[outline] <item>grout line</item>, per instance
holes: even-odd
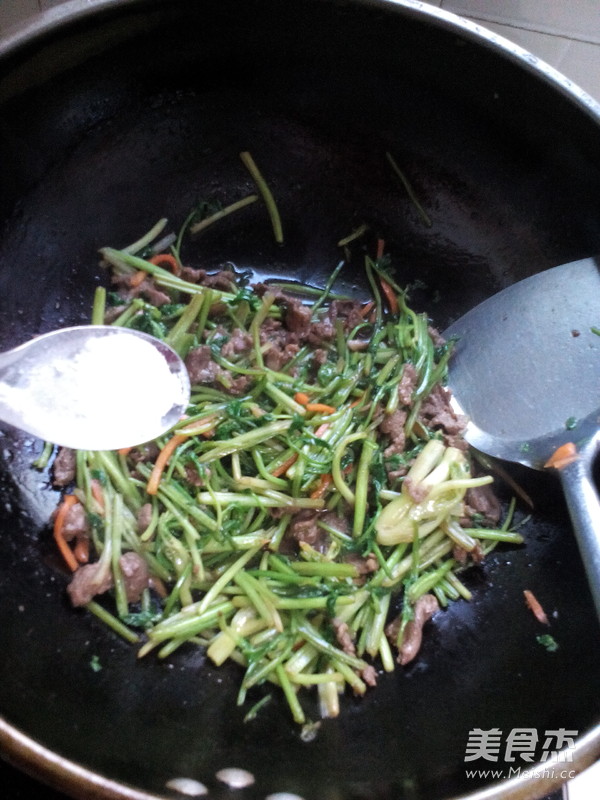
[[[493,23],[520,30],[525,30],[540,34],[557,38],[566,38],[573,41],[596,45],[600,44],[600,34],[583,35],[583,33],[562,31],[557,28],[551,27],[545,27],[542,25],[526,21],[518,21],[508,18],[502,18],[497,15],[482,13],[468,13],[466,9],[454,9],[452,3],[448,4],[445,0],[442,4],[443,9],[457,15],[485,25],[485,23]]]

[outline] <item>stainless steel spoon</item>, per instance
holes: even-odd
[[[137,445],[153,439],[169,430],[184,415],[190,396],[189,378],[183,361],[173,349],[156,338],[134,330],[101,325],[87,325],[60,329],[37,337],[9,351],[0,354],[0,419],[19,429],[56,444],[78,449],[99,450],[117,449]]]
[[[469,420],[465,436],[471,445],[490,455],[542,470],[558,447],[566,445],[575,449],[573,456],[557,470],[566,499],[596,607],[600,616],[600,500],[593,473],[594,463],[600,452],[600,259],[589,258],[544,271],[517,283],[488,299],[454,323],[444,333],[444,337],[458,339],[450,362],[448,384],[458,408]]]

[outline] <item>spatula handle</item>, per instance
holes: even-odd
[[[579,458],[559,471],[560,476],[569,512],[588,579],[590,588],[599,618],[600,618],[600,499],[593,475],[593,464],[600,451],[600,431],[579,450]]]

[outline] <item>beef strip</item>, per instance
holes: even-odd
[[[476,514],[483,516],[485,524],[492,525],[497,525],[501,516],[501,505],[493,490],[492,486],[490,484],[468,489],[466,493],[465,502],[465,511],[469,518]]]
[[[342,650],[349,655],[356,655],[356,650],[354,640],[347,623],[335,617],[331,622],[332,627],[335,633],[336,639]]]
[[[317,524],[321,513],[308,509],[304,509],[292,515],[286,531],[286,536],[298,543],[305,543],[309,545],[319,552],[325,552],[329,545],[329,535]]]
[[[144,589],[148,587],[149,583],[149,571],[146,561],[138,554],[132,551],[129,551],[120,556],[119,563],[122,574],[127,598],[128,602],[138,602]]]
[[[76,470],[76,451],[66,447],[60,447],[54,460],[52,468],[52,481],[54,486],[63,487],[68,485],[75,480]]]
[[[418,598],[414,606],[414,617],[406,624],[402,641],[399,650],[397,660],[401,665],[406,665],[415,658],[422,644],[423,626],[439,609],[439,604],[435,595],[427,593]],[[386,627],[386,634],[391,642],[395,644],[401,624],[401,614]]]
[[[75,538],[87,538],[89,534],[90,529],[88,517],[84,506],[80,503],[75,503],[67,509],[62,530],[64,539],[69,542]]]
[[[221,348],[221,353],[224,358],[230,359],[233,357],[244,354],[250,351],[253,343],[252,338],[248,333],[238,328],[233,330],[229,339]]]
[[[411,407],[413,400],[413,393],[417,383],[418,375],[414,366],[410,363],[406,363],[403,368],[403,372],[398,385],[398,392],[400,404],[407,407]]]
[[[343,560],[347,563],[352,564],[356,569],[360,577],[376,572],[379,566],[379,562],[375,556],[371,554],[366,557],[361,556],[355,553],[350,553],[345,555]]]
[[[434,429],[441,429],[445,436],[448,445],[448,437],[453,437],[452,441],[454,444],[454,437],[459,437],[464,431],[466,424],[466,418],[461,415],[457,415],[450,404],[451,395],[449,391],[440,384],[436,384],[429,395],[422,403],[419,414],[420,421],[427,427]]]
[[[132,285],[132,278],[134,274],[128,274],[126,275],[113,275],[111,281],[117,288],[121,296],[124,300],[128,301],[137,297],[141,297],[145,299],[150,303],[158,307],[171,302],[169,295],[160,288],[150,276],[145,278],[141,283]]]
[[[252,380],[250,376],[242,375],[235,377],[227,370],[218,365],[212,358],[210,345],[201,345],[189,351],[185,359],[185,363],[189,376],[192,385],[204,384],[209,385],[236,396],[244,394]]]
[[[112,588],[113,584],[112,574],[110,569],[104,568],[100,562],[96,562],[79,567],[75,572],[67,588],[73,606],[81,606],[85,605],[93,599],[97,594],[102,594]]]
[[[138,533],[142,534],[149,526],[151,522],[152,518],[153,508],[151,503],[145,503],[140,508],[137,513],[137,527]]]
[[[403,453],[405,448],[405,432],[404,428],[407,416],[407,412],[403,409],[399,408],[390,414],[385,415],[378,427],[380,432],[389,438],[389,444],[384,450],[384,457],[388,458],[393,455]]]

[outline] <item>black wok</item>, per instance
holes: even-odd
[[[600,118],[598,106],[558,77],[502,42],[417,3],[236,0],[100,3],[95,11],[76,3],[74,17],[19,33],[3,45],[0,85],[1,238],[0,243],[0,347],[8,348],[39,332],[88,320],[93,289],[107,278],[97,264],[99,246],[129,244],[164,215],[177,227],[200,197],[233,202],[252,188],[237,154],[249,149],[269,180],[284,218],[285,246],[274,244],[265,212],[258,203],[208,232],[183,253],[191,264],[214,268],[229,260],[239,267],[321,283],[339,258],[338,240],[364,221],[387,242],[401,283],[421,280],[412,303],[431,312],[440,327],[496,290],[537,270],[597,253],[600,240]],[[600,630],[558,487],[551,476],[512,471],[536,504],[523,548],[500,549],[466,578],[475,598],[437,615],[416,662],[387,676],[363,699],[346,698],[340,718],[324,722],[315,741],[304,743],[277,701],[249,724],[236,704],[237,668],[215,670],[198,649],[181,650],[166,663],[143,659],[91,617],[69,608],[64,591],[67,580],[49,542],[47,520],[58,499],[45,476],[29,469],[42,444],[8,429],[3,432],[0,489],[0,739],[6,759],[75,798],[171,796],[164,784],[174,777],[193,777],[208,786],[210,798],[262,798],[285,791],[309,800],[434,800],[490,790],[486,797],[542,797],[564,781],[558,772],[528,781],[508,770],[528,762],[471,763],[480,769],[497,766],[509,780],[466,776],[465,751],[470,730],[499,728],[505,738],[515,728],[577,731],[570,770],[584,769],[600,752]],[[550,654],[535,639],[546,631],[523,604],[524,588],[532,590],[548,611],[559,650]],[[400,163],[432,220],[427,228],[388,167],[386,150]],[[256,777],[249,789],[230,790],[214,776],[223,767],[244,767]],[[346,282],[361,291],[358,273]]]

